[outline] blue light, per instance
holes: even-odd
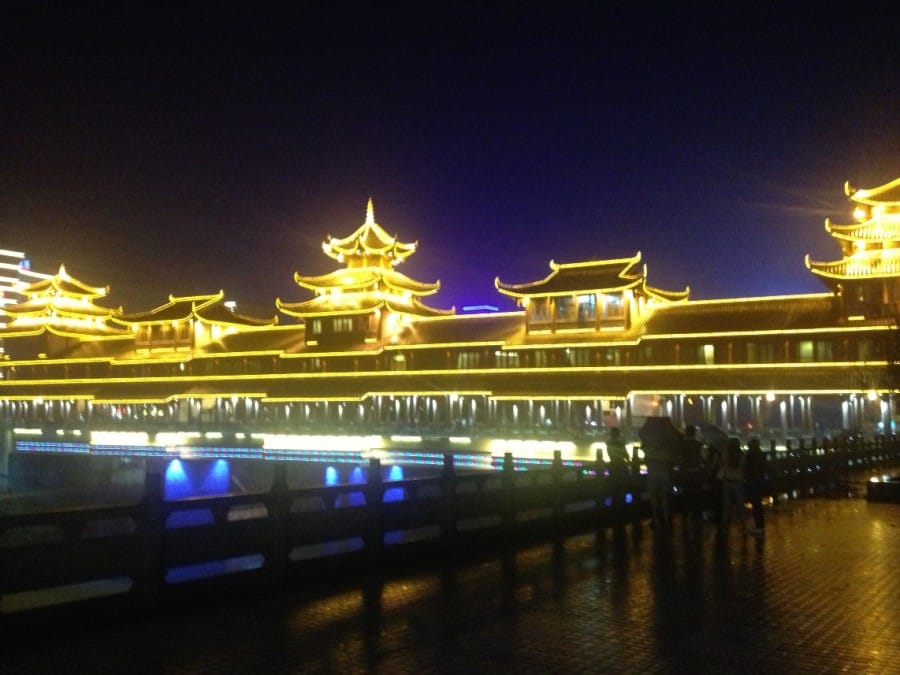
[[[218,459],[212,463],[205,475],[199,489],[199,494],[205,496],[209,495],[228,494],[230,485],[230,465],[225,459]]]
[[[338,473],[336,468],[332,466],[328,466],[325,471],[325,478],[324,478],[326,486],[332,486],[338,484]]]
[[[385,503],[390,502],[402,501],[404,498],[404,488],[389,488],[385,490],[383,500]],[[403,480],[403,467],[395,464],[390,467],[388,475],[388,481],[394,481]]]
[[[165,476],[164,499],[173,500],[196,496],[208,496],[228,494],[230,486],[230,466],[227,460],[221,459],[210,461],[185,461],[181,459],[173,459],[166,467]]]
[[[350,483],[356,484],[365,482],[365,477],[362,468],[359,466],[357,466],[352,469],[350,476]]]
[[[167,466],[165,471],[164,492],[164,498],[168,500],[178,499],[191,496],[192,492],[191,485],[183,464],[180,459],[173,459]]]

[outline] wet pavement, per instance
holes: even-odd
[[[668,673],[680,672],[885,673],[900,672],[900,505],[868,503],[863,499],[815,499],[784,501],[767,508],[765,537],[748,536],[735,525],[724,536],[708,523],[693,541],[686,536],[677,517],[669,534],[629,525],[620,536],[606,530],[450,561],[422,564],[391,572],[373,571],[363,579],[332,580],[310,579],[302,588],[240,596],[151,616],[90,625],[90,615],[70,631],[58,626],[6,642],[1,670],[7,673]]]

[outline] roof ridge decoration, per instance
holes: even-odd
[[[322,245],[325,254],[341,263],[346,263],[349,268],[376,266],[388,269],[395,267],[415,252],[418,245],[417,241],[406,243],[400,242],[397,236],[390,236],[375,220],[373,202],[371,196],[367,202],[366,219],[363,224],[346,237],[340,238],[328,234]]]
[[[455,307],[448,310],[433,308],[418,301],[418,297],[434,294],[440,289],[440,282],[419,282],[396,270],[395,266],[416,252],[418,242],[402,243],[397,236],[390,236],[375,220],[372,197],[368,199],[365,222],[348,236],[341,238],[328,235],[322,245],[323,252],[345,266],[322,275],[302,275],[298,272],[293,273],[295,283],[314,292],[316,299],[290,303],[276,297],[276,308],[283,313],[301,318],[315,316],[357,314],[367,313],[382,309],[390,309],[422,316],[455,314]]]

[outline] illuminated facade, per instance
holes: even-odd
[[[550,265],[552,273],[540,280],[518,284],[495,280],[497,292],[517,299],[517,311],[462,315],[426,305],[421,299],[438,291],[440,284],[413,280],[395,269],[416,251],[416,243],[403,243],[376,224],[371,201],[363,225],[344,238],[326,237],[322,250],[340,266],[325,276],[293,275],[297,285],[315,294],[308,300],[274,302],[280,317],[241,316],[220,294],[177,298],[147,312],[129,314],[100,306],[106,291],[71,278],[65,271],[27,287],[24,300],[4,307],[10,322],[0,330],[8,349],[0,365],[0,417],[9,426],[188,429],[216,428],[289,433],[415,435],[430,438],[565,438],[585,441],[610,424],[633,428],[646,416],[666,414],[680,423],[709,421],[732,431],[780,437],[862,427],[882,430],[892,423],[893,366],[897,360],[897,304],[899,297],[900,179],[872,190],[847,190],[857,209],[858,225],[825,227],[842,245],[843,258],[835,262],[806,262],[811,272],[826,281],[827,290],[817,294],[691,301],[688,289],[668,291],[650,286],[640,253],[627,258]]]
[[[47,278],[48,275],[37,272],[31,270],[30,260],[26,257],[25,253],[6,249],[0,249],[0,322],[5,322],[6,316],[2,310],[5,306],[19,301],[24,297],[21,291],[21,287],[34,280]]]

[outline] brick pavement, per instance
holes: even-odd
[[[672,673],[676,672],[887,673],[900,671],[900,574],[900,506],[851,499],[785,501],[767,510],[767,535],[760,541],[734,529],[724,537],[709,526],[693,543],[684,537],[677,518],[670,536],[660,536],[645,527],[627,529],[622,538],[605,531],[520,548],[507,554],[494,554],[389,574],[373,572],[365,579],[321,583],[311,578],[308,588],[227,599],[200,607],[64,633],[59,628],[5,645],[1,671],[9,673],[472,673]]]

